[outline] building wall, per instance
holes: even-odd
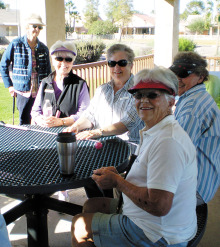
[[[129,24],[130,27],[154,27],[154,24],[148,21],[144,20],[141,18],[135,15],[133,15],[132,18],[132,20]]]
[[[5,30],[6,28],[6,35],[4,36],[18,36],[18,26],[6,26]]]
[[[6,36],[6,31],[5,26],[0,26],[0,37],[2,37]]]
[[[0,37],[11,36],[18,36],[18,28],[17,26],[5,25],[4,26],[0,26]]]

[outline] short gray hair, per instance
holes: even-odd
[[[123,44],[115,44],[111,46],[107,51],[107,60],[111,60],[110,59],[114,53],[121,51],[125,52],[127,54],[128,60],[129,62],[133,63],[135,55],[133,50],[129,47]]]
[[[134,77],[134,86],[136,85],[141,81],[150,80],[154,82],[156,82],[158,81],[162,83],[168,87],[173,89],[176,95],[178,91],[178,79],[176,75],[169,69],[161,66],[159,66],[152,69],[144,69],[138,72]]]

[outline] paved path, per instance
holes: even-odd
[[[70,235],[72,216],[61,214],[55,211],[49,210],[48,219],[48,225],[49,247],[71,247],[71,233]],[[12,247],[27,247],[27,236],[26,217],[22,215],[22,217],[7,226]],[[87,198],[84,189],[80,188],[81,189],[77,189],[69,191],[70,198],[70,202],[81,205],[83,205]],[[1,214],[20,203],[20,200],[15,200],[5,196],[0,195],[0,202]],[[56,193],[53,197],[57,198]]]

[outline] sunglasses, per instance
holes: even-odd
[[[184,63],[179,63],[177,62],[173,64],[170,68],[170,70],[174,72],[179,78],[185,78],[189,76],[190,74],[194,73],[194,71],[197,65],[195,64],[189,64],[191,65]]]
[[[56,57],[55,60],[61,62],[64,60],[67,62],[72,62],[73,60],[73,58],[69,57],[64,57],[66,58],[60,57]]]
[[[34,25],[31,26],[35,29],[38,27],[39,30],[42,30],[43,28],[43,26],[39,25],[32,24]]]
[[[111,60],[108,61],[108,66],[111,67],[115,67],[117,63],[120,67],[126,67],[128,63],[129,64],[131,62],[127,62],[129,61],[122,59],[124,60],[119,60],[118,62]]]
[[[135,92],[133,95],[133,96],[136,100],[140,100],[142,98],[155,99],[160,96],[162,95],[154,92],[148,92],[150,93],[145,92],[147,93]]]
[[[184,69],[182,70],[174,73],[179,77],[182,78],[186,78],[194,72],[191,70]]]

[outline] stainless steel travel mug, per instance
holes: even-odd
[[[61,174],[66,175],[70,175],[74,173],[75,164],[75,160],[76,154],[77,144],[76,140],[75,133],[61,132],[62,133],[58,133],[56,141],[57,150],[58,154],[60,170]]]

